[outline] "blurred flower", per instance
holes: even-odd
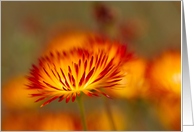
[[[73,31],[71,32],[67,32],[59,34],[50,40],[49,41],[47,45],[48,45],[44,53],[42,54],[44,55],[46,54],[50,54],[50,52],[54,52],[56,51],[61,52],[70,50],[76,47],[78,48],[82,48],[88,46],[85,44],[88,44],[88,38],[92,38],[96,35],[94,34],[89,32]]]
[[[125,70],[125,77],[123,77],[122,81],[119,82],[124,85],[124,89],[123,87],[122,90],[116,90],[106,91],[109,93],[113,96],[120,98],[130,99],[133,98],[139,97],[144,93],[145,93],[148,87],[148,85],[145,79],[145,74],[147,65],[147,61],[145,59],[141,58],[134,58],[136,59],[131,59],[131,60],[127,62],[121,67],[124,72]]]
[[[74,115],[69,113],[59,112],[55,113],[46,113],[41,121],[40,126],[40,131],[76,131],[81,130],[81,126],[80,122],[76,121],[77,119],[78,121],[78,117],[74,114]]]
[[[99,22],[101,24],[109,24],[115,21],[117,16],[117,13],[115,9],[109,6],[104,3],[100,2],[96,2],[94,6],[94,16],[98,23]]]
[[[101,108],[97,109],[99,110],[93,111],[91,112],[87,118],[88,126],[89,131],[110,131],[112,130],[112,126],[111,125],[110,120],[106,112],[107,111],[105,111]],[[112,112],[111,112],[112,114],[114,123],[117,131],[124,131],[127,124],[125,120],[126,120],[124,115],[121,113],[123,113],[120,108],[119,110],[117,107],[113,107],[111,108]]]
[[[21,112],[10,112],[10,110],[7,114],[3,114],[1,121],[2,122],[1,126],[1,130],[4,131],[37,131],[39,130],[40,122],[40,115],[39,115],[35,112],[29,112],[25,111]]]
[[[29,80],[28,89],[37,90],[38,93],[34,94],[31,94],[32,97],[36,97],[43,96],[34,102],[37,102],[46,98],[53,97],[44,103],[41,107],[60,97],[59,102],[66,98],[66,103],[70,101],[71,95],[73,103],[76,97],[81,95],[79,94],[83,92],[83,93],[89,96],[100,96],[94,92],[100,93],[110,98],[110,97],[101,91],[100,88],[112,89],[116,87],[120,87],[121,84],[119,82],[122,80],[123,74],[120,70],[121,59],[124,54],[123,50],[118,50],[117,53],[118,57],[115,57],[108,54],[103,50],[99,50],[98,52],[91,52],[86,50],[80,49],[74,49],[68,52],[62,52],[50,53],[50,55],[43,57],[39,60],[39,65],[37,66],[33,65],[33,69],[31,70],[31,74],[28,78]],[[117,58],[120,57],[120,60]]]
[[[49,27],[46,33],[47,39],[51,40],[55,37],[58,37],[63,34],[70,34],[74,33],[74,34],[78,33],[83,34],[83,31],[87,32],[87,27],[84,26],[80,21],[78,22],[79,21],[69,20],[59,20],[61,21],[57,21]]]
[[[24,76],[19,76],[15,78],[14,78],[8,82],[4,85],[3,84],[2,91],[2,104],[5,104],[8,108],[15,109],[20,109],[31,108],[37,106],[37,104],[33,103],[29,103],[33,101],[33,99],[31,98],[29,98],[29,90],[26,89],[24,84],[28,82],[28,78],[27,80]]]
[[[80,123],[75,120],[79,118],[77,116],[74,112],[74,115],[69,112],[57,112],[55,113],[47,111],[44,111],[44,113],[32,111],[31,112],[27,111],[22,111],[24,112],[10,112],[2,117],[2,130],[5,131],[72,131],[81,130],[81,126]]]
[[[181,54],[180,52],[170,51],[165,51],[161,56],[157,58],[152,62],[151,63],[148,68],[147,75],[146,75],[151,87],[150,91],[153,95],[157,96],[161,96],[169,94],[180,96],[181,96]]]

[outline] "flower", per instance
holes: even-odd
[[[75,113],[73,113],[69,111],[61,112],[63,111],[52,112],[54,111],[46,111],[42,112],[38,111],[25,111],[19,112],[11,111],[7,111],[2,114],[2,118],[1,122],[2,122],[1,126],[1,130],[4,131],[75,131],[82,130],[81,127],[81,125],[79,121],[79,116]],[[11,128],[10,126],[11,123]]]
[[[116,9],[112,7],[107,5],[104,3],[100,2],[96,2],[94,6],[93,13],[93,15],[97,22],[99,22],[99,24],[109,24],[113,23],[116,19],[118,15],[118,13]]]
[[[24,84],[28,82],[28,80],[24,75],[20,75],[16,77],[15,77],[9,81],[4,85],[2,87],[2,104],[4,104],[7,108],[12,109],[19,109],[19,110],[23,109],[36,107],[39,104],[30,103],[28,103],[34,100],[31,98],[29,98],[28,92],[30,91],[26,89],[25,88]]]
[[[78,116],[76,113],[72,113],[67,111],[65,113],[60,111],[59,111],[55,113],[47,112],[43,114],[42,119],[40,122],[39,127],[39,131],[78,131],[82,130],[81,126],[81,122],[80,124]]]
[[[124,64],[121,68],[121,69],[127,73],[120,82],[120,83],[124,85],[122,90],[107,90],[107,93],[111,93],[109,94],[112,95],[112,96],[120,98],[129,99],[135,98],[143,96],[147,89],[148,89],[148,85],[146,80],[145,78],[145,74],[147,66],[147,60],[139,57],[138,58],[132,59]]]
[[[39,117],[42,116],[35,111],[24,111],[20,112],[12,111],[4,111],[2,115],[1,122],[2,120],[1,129],[3,131],[37,131],[39,130],[40,122],[38,121],[40,121]],[[10,126],[11,124],[11,128]]]
[[[150,88],[152,89],[148,90],[154,94],[152,95],[165,95],[170,94],[174,95],[181,96],[181,53],[176,51],[166,51],[159,57],[158,57],[153,61],[150,64],[147,71],[146,76],[150,84]]]
[[[55,36],[56,37],[50,37],[52,38],[46,41],[48,41],[47,43],[47,47],[43,53],[43,55],[51,54],[49,53],[51,52],[55,52],[56,50],[60,52],[64,51],[68,51],[76,47],[79,48],[83,48],[89,45],[85,45],[88,44],[88,38],[92,38],[97,35],[93,34],[95,33],[91,33],[86,31],[74,31],[70,32],[70,30],[68,33],[68,31],[64,33],[61,33]]]
[[[124,56],[123,51],[119,49],[117,51],[118,57],[107,54],[104,50],[99,50],[97,54],[97,52],[93,52],[78,48],[79,49],[74,49],[68,52],[56,52],[46,56],[39,59],[39,65],[37,66],[33,65],[30,76],[28,76],[29,81],[28,88],[32,90],[37,90],[38,93],[30,95],[33,97],[37,97],[41,96],[36,102],[51,97],[48,101],[41,105],[41,107],[45,105],[58,98],[59,98],[59,102],[66,98],[66,102],[67,104],[72,96],[72,102],[74,102],[77,96],[80,96],[81,92],[89,96],[100,96],[96,92],[100,93],[104,95],[109,98],[111,98],[100,90],[102,88],[110,89],[117,88],[121,87],[120,83],[119,83],[124,75],[120,69],[121,59],[117,58]]]

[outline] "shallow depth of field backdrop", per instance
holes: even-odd
[[[102,28],[102,23],[96,20],[95,9],[96,2],[92,1],[82,2],[68,2],[64,1],[56,2],[3,2],[1,4],[1,97],[1,130],[61,130],[82,130],[81,121],[78,109],[76,102],[66,104],[65,101],[59,103],[55,101],[41,108],[40,107],[41,103],[35,103],[33,98],[27,98],[28,93],[21,90],[25,82],[24,75],[28,74],[32,64],[37,62],[43,51],[45,51],[48,43],[52,38],[61,32],[71,32],[75,30],[80,32],[89,31],[102,32],[107,35],[111,39],[122,38],[136,54],[148,61],[154,59],[165,51],[171,50],[180,52],[181,46],[181,2],[133,2],[115,2],[103,2],[113,13],[113,20],[109,24],[107,29]],[[124,98],[108,99],[116,130],[180,130],[181,126],[180,109],[180,105],[176,105],[176,101],[164,101],[163,105],[157,106],[156,99],[147,99],[139,97],[133,97],[129,98]],[[113,130],[109,119],[105,110],[105,105],[102,98],[94,97],[93,98],[85,97],[84,100],[85,114],[89,130]],[[166,106],[168,102],[172,103],[172,105]]]

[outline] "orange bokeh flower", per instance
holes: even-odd
[[[1,123],[2,122],[1,126],[1,130],[4,131],[38,131],[39,129],[40,124],[39,120],[40,122],[40,116],[42,115],[38,115],[37,112],[33,111],[34,112],[21,111],[23,112],[10,111],[6,111],[6,113],[5,111],[3,115],[2,113]]]
[[[148,88],[148,84],[145,78],[145,74],[147,66],[147,61],[145,59],[141,58],[134,58],[136,59],[132,59],[124,64],[121,68],[126,73],[125,77],[123,77],[122,81],[119,82],[124,85],[124,88],[121,90],[116,90],[106,91],[111,94],[110,95],[121,98],[130,99],[134,98],[139,97],[144,94],[147,90]]]
[[[155,95],[159,95],[157,94],[158,92],[161,96],[162,94],[162,93],[166,95],[167,94],[171,94],[181,96],[181,54],[180,52],[170,51],[166,51],[168,52],[164,52],[161,56],[157,58],[152,62],[150,64],[146,75],[149,81],[151,88],[150,92],[154,93],[152,94]]]
[[[40,125],[39,127],[40,131],[75,131],[82,130],[81,125],[81,124],[78,119],[79,119],[75,113],[74,114],[67,112],[66,113],[62,112],[52,113],[48,112],[42,116],[42,120],[40,121]]]
[[[67,51],[72,49],[76,47],[78,48],[82,48],[86,46],[88,39],[89,38],[94,38],[92,37],[97,36],[90,32],[72,31],[74,32],[70,32],[62,33],[58,35],[50,40],[49,41],[47,44],[47,48],[46,49],[43,53],[43,55],[47,54],[51,54],[49,53],[52,52],[59,51],[57,52]]]
[[[155,105],[155,109],[161,122],[165,128],[166,130],[170,130],[179,131],[181,130],[181,53],[177,51],[166,51],[161,54],[161,56],[155,58],[149,65],[146,75],[146,77],[150,85],[148,92],[150,92],[148,94],[149,98],[151,98]]]
[[[59,102],[66,98],[66,103],[70,101],[71,96],[73,103],[76,97],[83,93],[89,96],[100,96],[94,92],[100,93],[110,98],[109,96],[104,93],[99,89],[104,88],[112,88],[117,88],[122,85],[119,83],[124,75],[120,69],[120,65],[122,64],[122,58],[127,58],[126,52],[121,48],[116,50],[117,57],[108,55],[104,50],[99,50],[95,52],[89,51],[83,49],[74,49],[68,52],[62,52],[50,53],[50,55],[43,57],[39,60],[39,65],[37,66],[33,65],[33,69],[31,70],[31,74],[28,78],[30,82],[28,85],[28,89],[36,90],[39,92],[35,94],[31,94],[32,98],[33,97],[43,96],[34,102],[37,102],[46,98],[53,97],[44,103],[41,107],[60,97]]]
[[[9,112],[5,114],[3,114],[2,119],[2,125],[1,123],[2,129],[0,130],[5,131],[75,131],[82,130],[80,122],[78,120],[79,118],[77,114],[66,111],[66,112],[57,111],[57,112],[48,111],[44,111],[44,113],[36,111],[32,111],[14,112]]]
[[[38,105],[39,104],[32,103],[28,103],[33,101],[33,99],[31,98],[29,98],[29,90],[25,89],[25,88],[24,84],[28,82],[28,79],[21,75],[19,76],[14,78],[9,81],[4,85],[2,87],[2,104],[3,104],[7,107],[13,109],[20,109],[32,108]]]

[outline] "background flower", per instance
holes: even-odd
[[[150,64],[146,75],[149,81],[151,90],[148,91],[152,92],[154,96],[160,96],[157,94],[161,94],[159,95],[163,96],[167,94],[170,94],[181,97],[181,53],[178,51],[166,51],[158,57],[155,58]]]
[[[33,100],[32,98],[28,98],[30,97],[29,93],[30,93],[26,86],[23,84],[27,84],[28,80],[29,79],[25,78],[26,77],[21,75],[14,78],[5,84],[2,88],[2,103],[6,105],[6,107],[7,107],[11,109],[28,109],[37,107],[40,104],[30,103],[28,102],[33,102]]]
[[[145,80],[145,75],[147,67],[147,60],[139,57],[137,58],[132,59],[126,63],[122,66],[122,70],[125,71],[125,75],[121,82],[119,82],[125,86],[121,89],[117,90],[106,91],[109,93],[113,96],[117,98],[132,99],[138,98],[143,96],[144,93],[145,95],[148,89],[149,85],[146,79]]]
[[[48,111],[48,110],[43,112],[33,111],[14,112],[10,112],[2,116],[2,131],[73,131],[82,130],[80,122],[78,121],[79,119],[78,115],[72,113],[67,111],[56,111],[58,112]],[[11,123],[11,128],[10,126]]]

